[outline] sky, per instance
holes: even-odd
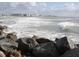
[[[51,15],[64,16],[62,15],[67,16],[74,16],[75,13],[75,16],[79,16],[79,3],[77,2],[0,2],[0,13],[4,13],[2,14],[9,13],[7,14],[14,13],[36,13],[46,15],[46,14]]]

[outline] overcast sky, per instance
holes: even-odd
[[[77,2],[74,3],[74,2],[69,3],[65,2],[0,2],[0,13],[29,13],[27,12],[33,13],[37,13],[46,14],[59,15],[71,15],[71,16],[75,14],[75,16],[78,16],[79,14],[79,3]]]

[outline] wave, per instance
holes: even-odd
[[[66,30],[72,27],[79,27],[79,24],[78,23],[68,22],[61,22],[57,24],[62,30]]]

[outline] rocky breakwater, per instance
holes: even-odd
[[[9,27],[5,26],[0,25],[0,54],[1,58],[3,55],[3,57],[6,56],[6,57],[17,56],[17,57],[22,55],[18,55],[20,54],[18,50],[17,51],[18,45],[17,41],[16,43],[17,37],[14,32],[12,33],[6,33],[5,30],[9,29],[7,28]],[[16,51],[16,52],[15,53],[15,51]],[[17,52],[19,53],[16,53]],[[12,54],[12,55],[11,56],[11,54]]]

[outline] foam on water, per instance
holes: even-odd
[[[72,43],[71,41],[73,41],[75,43],[79,43],[78,37],[79,39],[78,35],[79,36],[79,34],[77,35],[76,35],[79,29],[79,24],[77,23],[72,22],[64,21],[63,22],[59,19],[56,20],[55,18],[53,22],[53,19],[43,19],[45,18],[41,19],[43,18],[31,17],[17,17],[15,18],[10,19],[12,18],[9,19],[8,17],[8,20],[4,21],[6,20],[1,19],[0,21],[4,22],[2,23],[0,23],[1,24],[7,25],[9,28],[9,30],[13,30],[12,31],[17,33],[18,38],[21,37],[33,37],[31,36],[36,35],[41,37],[45,37],[49,39],[54,41],[56,37],[57,38],[60,38],[66,36],[68,37],[69,43],[73,44]],[[45,30],[42,30],[41,27],[44,26],[48,26]],[[51,24],[52,31],[49,30],[49,27]],[[58,32],[54,30],[60,30]],[[40,29],[38,29],[39,26]],[[71,46],[73,46],[72,44]],[[69,21],[69,18],[68,19]],[[6,22],[8,23],[5,23]]]
[[[74,27],[75,25],[75,27],[79,26],[79,24],[71,22],[61,22],[57,24],[64,30],[65,29],[71,28],[69,27]]]
[[[6,24],[9,28],[9,29],[14,31],[17,32],[17,36],[19,37],[32,36],[34,34],[45,37],[48,37],[49,33],[47,32],[49,31],[45,32],[47,31],[43,31],[39,30],[39,31],[36,29],[32,29],[28,27],[37,27],[43,25],[49,24],[51,22],[46,22],[40,21],[43,19],[35,18],[36,17],[30,18],[31,17],[27,18],[29,17],[25,18],[27,17],[21,18],[20,16],[17,20],[17,18],[13,20],[12,19],[12,23],[13,21],[17,22],[14,24],[14,23],[10,25],[5,23],[5,22],[4,20],[4,24]],[[5,20],[7,21],[9,22],[9,20]],[[48,35],[46,35],[47,33]],[[43,35],[40,35],[41,34]]]

